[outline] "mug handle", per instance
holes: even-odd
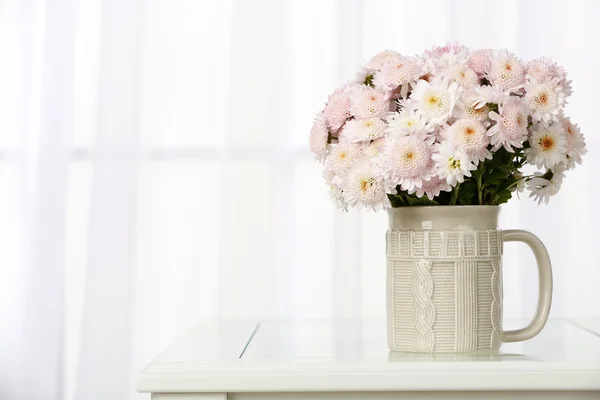
[[[550,312],[552,297],[552,274],[550,258],[544,245],[540,239],[530,232],[522,230],[505,230],[502,232],[503,242],[511,242],[518,241],[527,244],[534,254],[538,269],[538,296],[537,309],[534,317],[527,327],[521,329],[502,332],[502,342],[514,342],[527,340],[535,336],[542,330],[546,323]]]

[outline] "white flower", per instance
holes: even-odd
[[[539,168],[551,169],[558,164],[566,161],[566,139],[563,132],[561,124],[555,123],[550,125],[536,124],[531,129],[532,135],[529,142],[531,147],[525,150],[525,154],[529,163],[535,165]]]
[[[387,118],[388,125],[386,131],[388,133],[393,136],[406,136],[412,134],[416,134],[418,135],[430,133],[432,128],[426,124],[426,122],[422,115],[410,107],[405,107],[399,112],[390,113]]]
[[[328,190],[329,196],[331,201],[335,204],[336,208],[347,211],[348,205],[344,198],[342,189],[339,186],[342,181],[340,177],[336,175],[329,169],[325,168],[323,172],[323,177],[325,181],[328,186]]]
[[[322,161],[326,157],[328,148],[328,139],[329,133],[325,124],[322,113],[315,118],[309,137],[309,146],[318,161]]]
[[[493,52],[491,58],[490,71],[488,74],[488,78],[492,85],[497,86],[504,90],[513,91],[520,89],[525,81],[525,69],[521,61],[517,58],[515,54],[511,53],[506,50],[498,50]]]
[[[432,175],[432,168],[431,157],[432,147],[419,137],[411,136],[392,138],[385,149],[385,169],[388,177],[393,184],[394,194],[396,185],[401,185],[403,190],[411,190],[420,187],[424,180],[428,180]]]
[[[587,152],[585,140],[577,124],[571,123],[570,118],[563,118],[561,122],[563,127],[566,139],[566,151],[567,159],[566,166],[568,170],[574,168],[576,164],[582,164],[582,156],[586,154]]]
[[[435,77],[431,82],[423,80],[419,80],[412,93],[410,98],[415,100],[418,104],[418,112],[433,124],[442,125],[451,117],[459,92],[459,86],[454,82],[450,83],[448,78]]]
[[[527,124],[528,126],[528,116],[526,108],[523,102],[519,97],[511,96],[499,108],[500,114],[493,111],[489,113],[489,118],[496,123],[489,129],[487,134],[491,137],[491,142],[494,151],[503,146],[508,152],[514,152],[513,147],[518,148],[523,147],[523,142],[527,139],[528,135]]]
[[[487,86],[475,87],[474,90],[474,97],[473,101],[471,105],[477,109],[484,107],[488,103],[498,104],[502,104],[509,96],[509,92],[505,91],[499,87],[492,86],[486,85]]]
[[[373,159],[377,159],[381,155],[384,150],[386,146],[388,141],[386,137],[382,137],[373,141],[363,149],[363,154],[368,158]]]
[[[448,184],[446,180],[441,180],[438,176],[434,176],[428,181],[423,181],[421,188],[414,188],[407,193],[412,194],[416,193],[417,198],[421,198],[425,195],[431,200],[432,200],[439,195],[441,191],[451,191],[452,187]]]
[[[523,192],[526,187],[526,180],[521,172],[517,171],[512,175],[516,180],[516,184],[511,189],[511,191],[522,192]]]
[[[453,67],[453,66],[465,64],[469,55],[469,50],[465,47],[456,43],[449,43],[442,47],[435,47],[430,50],[425,50],[424,55],[425,63],[432,74],[437,75],[443,74]]]
[[[548,171],[545,173],[536,172],[533,177],[527,183],[527,189],[531,191],[529,197],[533,197],[539,204],[543,203],[548,204],[550,197],[558,193],[562,184],[564,177],[564,165],[560,164],[554,171]]]
[[[458,119],[461,118],[476,118],[482,122],[486,122],[488,117],[489,109],[485,102],[478,108],[473,104],[476,103],[476,99],[477,93],[473,90],[468,90],[463,92],[457,101],[456,106],[454,110],[453,117]]]
[[[455,121],[452,125],[446,126],[442,133],[442,137],[448,140],[458,149],[464,152],[475,165],[478,165],[480,161],[493,158],[487,147],[489,140],[486,127],[479,121],[473,118],[467,118]]]
[[[345,198],[349,205],[361,208],[363,207],[377,211],[384,208],[388,203],[384,182],[384,178],[382,173],[374,164],[363,158],[355,163],[345,175],[341,187]]]
[[[559,84],[557,79],[547,80],[540,82],[533,78],[525,84],[525,101],[531,111],[532,121],[535,122],[542,121],[546,122],[553,121],[558,121],[558,117],[565,104],[565,97],[562,86]]]
[[[465,153],[455,148],[450,141],[443,141],[438,145],[437,152],[432,155],[439,178],[444,179],[449,185],[454,186],[458,183],[464,182],[464,177],[471,177],[471,171],[477,168]]]
[[[351,142],[358,142],[374,140],[384,135],[387,124],[379,118],[368,118],[366,119],[358,119],[350,120],[345,124],[343,132],[345,140]]]
[[[344,142],[340,142],[332,148],[326,159],[326,167],[334,173],[334,174],[339,175],[348,170],[357,157],[361,155],[362,151],[360,145],[356,143]]]
[[[448,73],[448,76],[452,78],[453,80],[464,88],[468,89],[479,85],[479,79],[476,73],[468,66],[464,64],[460,64],[451,68]]]

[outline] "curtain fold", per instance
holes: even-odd
[[[137,177],[140,153],[139,128],[139,92],[142,26],[140,1],[103,0],[101,10],[100,63],[99,68],[97,130],[95,141],[91,154],[92,168],[91,200],[88,233],[88,253],[85,268],[83,307],[76,379],[75,399],[108,399],[118,394],[131,393],[134,387],[134,380],[130,374],[132,357],[135,280]]]
[[[580,168],[568,173],[562,191],[544,208],[527,199],[514,199],[501,210],[501,227],[532,230],[547,244],[553,262],[555,287],[552,317],[599,315],[596,282],[600,281],[599,255],[594,252],[595,229],[600,217],[593,201],[600,193],[592,180],[600,159],[594,121],[600,63],[593,36],[600,3],[590,0],[573,3],[511,0],[495,4],[473,0],[398,1],[328,0],[317,1],[241,0],[7,0],[0,3],[0,51],[6,56],[0,63],[0,268],[6,277],[0,284],[0,397],[10,399],[135,399],[135,374],[186,329],[202,318],[383,318],[385,314],[385,244],[386,214],[353,210],[343,214],[332,208],[319,166],[306,149],[311,120],[333,90],[354,76],[363,60],[388,47],[409,54],[455,39],[470,47],[507,47],[526,60],[549,55],[568,70],[575,90],[567,110],[586,136],[589,152]],[[504,258],[505,317],[529,318],[535,310],[537,279],[532,255],[524,248],[509,245]],[[360,331],[339,346],[361,346]]]

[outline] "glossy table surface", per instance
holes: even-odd
[[[138,376],[137,389],[141,392],[174,392],[185,393],[208,392],[282,392],[305,391],[352,391],[485,390],[600,390],[600,318],[550,320],[539,336],[524,342],[503,344],[500,354],[433,355],[389,352],[386,345],[385,320],[276,320],[258,321],[236,320],[206,321],[200,323],[149,364]],[[524,326],[527,321],[510,321],[505,321],[505,330]]]

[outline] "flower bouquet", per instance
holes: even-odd
[[[316,117],[310,133],[310,148],[325,166],[324,177],[330,188],[330,196],[339,207],[345,210],[350,206],[378,210],[383,208],[417,205],[497,205],[507,202],[515,192],[526,190],[539,202],[547,203],[549,198],[559,191],[565,172],[580,164],[586,151],[584,139],[577,125],[564,115],[566,100],[572,92],[565,70],[546,57],[525,62],[506,50],[470,50],[458,44],[449,44],[443,47],[436,47],[417,56],[405,56],[390,50],[383,51],[367,62],[355,79],[335,91],[330,97],[325,107]],[[534,166],[538,172],[527,170],[526,165]]]
[[[324,165],[324,177],[330,188],[331,199],[344,211],[350,206],[375,210],[388,209],[389,225],[386,238],[387,276],[388,347],[392,350],[423,352],[453,352],[498,351],[502,342],[526,340],[540,332],[548,317],[552,295],[552,273],[548,254],[540,239],[525,230],[498,230],[499,205],[506,202],[516,193],[527,189],[535,200],[546,203],[560,188],[565,172],[580,164],[586,151],[584,139],[577,125],[564,115],[564,106],[572,91],[564,69],[546,57],[524,62],[507,50],[470,50],[458,44],[448,44],[412,57],[388,50],[378,53],[364,66],[355,79],[335,91],[315,120],[310,133],[310,148]],[[502,331],[502,259],[503,241],[523,241],[533,250],[539,271],[538,305],[535,317],[527,327],[513,331]]]

